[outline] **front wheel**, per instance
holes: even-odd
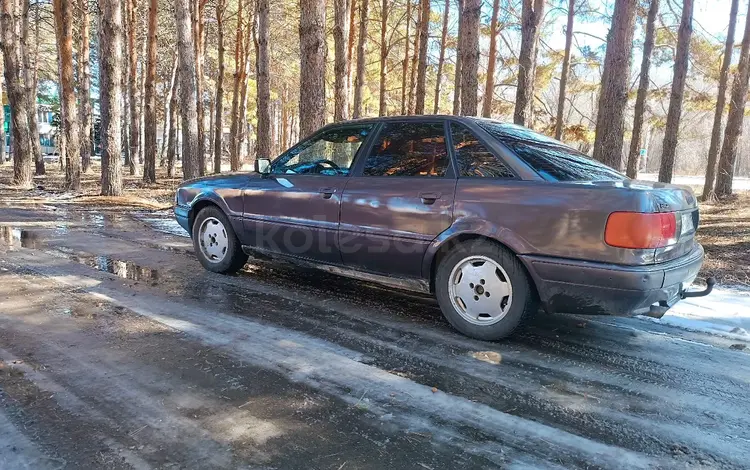
[[[192,229],[192,235],[195,252],[199,260],[206,270],[218,273],[227,274],[238,272],[248,260],[248,255],[243,252],[241,245],[226,216],[218,207],[209,206],[200,210],[195,219]]]
[[[537,304],[533,289],[525,270],[516,256],[504,247],[490,241],[479,240],[461,243],[455,246],[439,264],[435,280],[435,287],[437,299],[444,315],[454,328],[470,337],[483,340],[498,340],[509,336],[537,310]]]

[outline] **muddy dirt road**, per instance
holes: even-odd
[[[10,203],[0,207],[0,468],[298,468],[302,469],[407,468],[747,468],[750,457],[750,354],[733,340],[680,330],[637,319],[538,315],[533,325],[508,342],[490,343],[468,339],[450,330],[433,300],[306,270],[252,260],[239,276],[227,277],[205,272],[193,257],[189,239],[174,232],[167,214],[123,213]]]

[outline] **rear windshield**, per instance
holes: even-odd
[[[567,182],[572,181],[620,181],[627,178],[624,175],[601,163],[591,159],[586,155],[558,141],[520,126],[489,121],[476,121],[481,127],[509,148],[520,158],[546,180]]]

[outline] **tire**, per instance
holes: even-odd
[[[475,240],[456,244],[441,261],[436,271],[435,282],[436,296],[444,316],[454,328],[465,335],[476,339],[493,341],[509,337],[539,309],[535,291],[523,266],[517,257],[507,249],[496,243],[484,240]]]
[[[198,259],[206,270],[223,274],[233,274],[240,270],[246,263],[249,256],[243,252],[242,247],[226,215],[217,206],[207,206],[199,211],[192,226],[192,238],[195,252]]]

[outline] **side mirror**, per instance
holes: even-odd
[[[255,168],[254,168],[256,172],[262,175],[266,175],[270,174],[271,166],[271,160],[267,158],[259,158],[255,160]]]

